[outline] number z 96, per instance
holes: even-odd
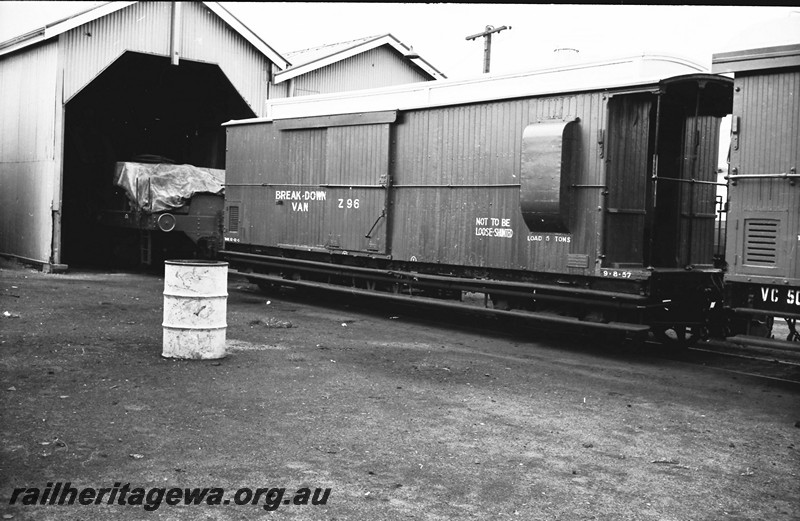
[[[347,209],[358,209],[360,205],[359,199],[346,199],[338,198],[338,208]]]

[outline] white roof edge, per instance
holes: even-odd
[[[0,56],[4,55],[49,39],[101,17],[115,12],[125,8],[135,3],[131,1],[111,1],[95,8],[79,13],[63,20],[52,23],[46,26],[8,40],[8,42],[18,41],[4,47],[0,41]]]
[[[410,55],[412,51],[390,33],[359,43],[347,48],[277,73],[275,77],[275,84],[291,79],[373,49],[387,44],[391,46],[404,56]],[[421,58],[413,58],[412,64],[422,69],[434,78],[446,76]]]
[[[226,126],[304,117],[390,110],[409,110],[429,107],[455,105],[538,95],[629,87],[637,87],[657,83],[666,78],[699,73],[709,73],[706,68],[692,61],[677,57],[664,55],[637,55],[610,60],[528,71],[484,76],[473,78],[414,83],[390,87],[267,100],[267,117],[229,121]],[[663,72],[647,70],[649,64],[651,68],[661,66]]]
[[[292,64],[279,53],[271,47],[237,18],[217,2],[202,2],[208,8],[227,23],[257,49],[271,60],[274,64],[280,68],[286,68]]]
[[[426,60],[420,56],[415,58],[409,58],[409,60],[414,60],[411,62],[424,70],[429,74],[435,78],[443,79],[447,79],[447,76],[442,72],[437,69],[431,64]]]
[[[8,40],[6,47],[0,41],[0,56],[4,55],[49,39],[87,23],[135,4],[135,1],[111,1],[92,9],[88,10],[65,19]],[[217,2],[201,2],[279,67],[284,68],[290,66],[290,62],[283,57],[262,40],[246,26]]]

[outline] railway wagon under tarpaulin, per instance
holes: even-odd
[[[198,167],[193,165],[152,162],[164,158],[143,158],[150,162],[116,162],[114,172],[114,189],[106,194],[104,207],[98,214],[98,221],[106,227],[106,233],[118,235],[116,251],[118,263],[131,262],[146,266],[159,264],[169,257],[214,259],[222,244],[224,170]],[[126,243],[118,238],[125,230],[135,231]]]
[[[731,110],[731,80],[705,73],[701,67],[681,59],[662,56],[635,57],[531,72],[272,101],[265,117],[227,123],[225,259],[263,283],[341,283],[408,294],[456,297],[470,291],[486,293],[494,310],[524,310],[531,316],[558,323],[636,333],[674,331],[681,336],[704,327],[709,300],[721,297],[707,291],[722,274],[714,265],[715,190],[720,119]]]

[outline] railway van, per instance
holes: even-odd
[[[724,276],[727,306],[732,313],[732,333],[794,341],[800,341],[796,325],[800,312],[800,174],[797,170],[800,159],[800,44],[759,48],[715,54],[712,61],[712,72],[733,74],[734,79],[729,174],[726,260],[727,270]],[[771,332],[776,319],[786,321],[786,338],[780,338]]]
[[[601,330],[638,338],[650,336],[686,341],[704,336],[723,305],[723,271],[720,263],[717,192],[721,119],[731,113],[735,97],[732,78],[707,73],[699,64],[669,56],[638,56],[528,72],[269,101],[267,117],[227,122],[224,257],[233,268],[262,284],[301,285],[381,292],[394,298],[445,299],[455,307],[469,294],[483,295],[485,308],[499,314],[520,314],[559,328]],[[782,279],[764,284],[789,297]],[[740,166],[737,189],[753,185]],[[756,223],[775,216],[744,217],[742,228]],[[791,186],[788,177],[772,179],[775,190]]]

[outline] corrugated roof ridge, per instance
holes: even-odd
[[[50,29],[55,28],[96,11],[100,13],[91,17],[87,22],[125,8],[142,0],[125,1],[113,0],[101,2],[97,5],[75,12],[60,19],[52,21],[43,26],[0,43],[0,56],[21,49],[38,42],[57,36],[61,31],[51,33]],[[263,54],[280,68],[292,66],[290,62],[268,44],[264,40],[217,1],[199,2],[209,9]]]
[[[84,7],[76,6],[74,12],[68,15],[54,15],[51,21],[41,24],[34,28],[23,33],[14,36],[4,41],[0,42],[0,49],[28,39],[32,36],[42,35],[46,29],[57,25],[100,8],[112,2],[106,1],[88,8]]]
[[[102,2],[97,5],[79,10],[76,5],[76,11],[72,14],[54,20],[44,25],[42,28],[49,28],[67,21],[73,18],[81,16],[95,10],[98,10],[106,5],[112,3],[109,1],[105,1],[107,2]]]
[[[351,44],[362,43],[389,35],[388,34],[382,34],[369,36],[345,41],[330,43],[313,47],[291,51],[286,53],[287,56],[321,50],[326,48],[330,48],[347,44]]]

